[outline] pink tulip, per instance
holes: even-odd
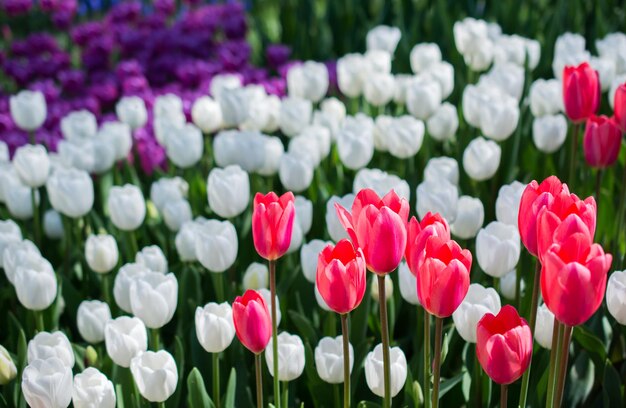
[[[447,222],[440,214],[428,212],[420,222],[413,216],[409,222],[407,229],[407,246],[405,252],[405,257],[408,266],[413,275],[417,274],[423,263],[425,258],[426,243],[430,237],[437,236],[445,240],[450,240],[450,230]]]
[[[286,253],[290,245],[295,214],[294,199],[293,193],[288,192],[279,197],[273,192],[271,192],[266,195],[259,193],[255,194],[252,221],[252,229],[254,245],[256,250],[260,256],[268,260],[276,260]]]
[[[622,132],[617,122],[613,117],[609,118],[603,115],[597,116],[593,115],[587,120],[584,134],[583,143],[584,154],[586,162],[591,166],[597,168],[605,168],[614,164],[618,157],[620,151],[622,139]]]
[[[272,324],[270,314],[263,298],[259,293],[253,290],[247,290],[243,296],[238,296],[235,300],[232,306],[232,314],[234,326],[237,336],[243,345],[255,354],[261,353],[266,347],[272,334]]]
[[[564,105],[566,114],[572,122],[579,123],[596,113],[599,105],[601,92],[599,77],[598,72],[593,69],[587,62],[584,62],[577,66],[565,66],[563,73],[562,84]]]

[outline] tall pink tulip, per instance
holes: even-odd
[[[617,89],[615,93],[614,100],[614,117],[622,132],[626,133],[626,83],[622,83]]]
[[[586,62],[576,66],[567,66],[564,68],[562,81],[563,87],[563,98],[565,111],[570,120],[575,123],[582,122],[597,112],[599,104],[601,92],[599,77],[598,73]]]
[[[263,298],[259,293],[253,290],[247,290],[243,296],[238,296],[235,300],[232,306],[232,314],[234,326],[237,336],[243,345],[255,354],[261,353],[266,347],[269,341],[272,331],[271,319],[267,307]]]
[[[614,164],[617,159],[621,147],[622,137],[622,132],[615,118],[602,115],[598,116],[593,115],[587,121],[584,134],[583,143],[584,156],[587,163],[591,166],[597,168],[605,168]]]
[[[433,236],[437,236],[445,240],[450,240],[450,230],[447,222],[440,214],[428,212],[419,223],[415,217],[410,218],[407,228],[407,244],[405,252],[405,258],[410,271],[416,276],[425,258],[426,244],[429,238]]]
[[[259,193],[255,195],[254,200],[252,222],[252,229],[254,245],[256,250],[262,258],[272,261],[277,259],[285,254],[290,245],[295,214],[294,199],[293,193],[288,192],[279,197],[273,192],[271,192],[266,195]]]
[[[362,189],[356,196],[350,212],[338,204],[335,205],[339,219],[355,245],[362,249],[368,268],[373,272],[380,275],[386,274],[396,269],[401,261],[405,251],[407,240],[406,226],[409,212],[409,204],[407,200],[400,197],[392,190],[381,199],[372,189]]]

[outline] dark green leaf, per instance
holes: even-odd
[[[187,379],[187,405],[191,408],[200,408],[209,407],[213,408],[214,404],[207,392],[205,386],[202,376],[198,369],[194,366]]]
[[[225,399],[225,405],[224,403],[225,408],[235,408],[235,402],[236,380],[236,369],[232,367],[227,386],[227,389]]]

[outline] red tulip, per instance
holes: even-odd
[[[407,237],[406,225],[409,211],[409,205],[407,200],[400,197],[392,190],[381,199],[372,189],[363,189],[357,194],[350,213],[339,204],[335,204],[339,220],[348,233],[353,243],[362,249],[368,267],[372,272],[382,275],[386,274],[397,268],[405,252]]]
[[[424,261],[425,257],[426,242],[432,236],[438,236],[445,240],[450,240],[450,230],[447,222],[440,214],[428,212],[419,223],[415,217],[412,217],[407,227],[407,246],[405,252],[405,257],[408,266],[412,273],[416,275]]]
[[[262,296],[257,292],[253,290],[247,290],[243,296],[238,296],[235,300],[232,306],[232,315],[235,329],[237,336],[243,345],[255,354],[261,353],[266,347],[272,334],[272,321],[268,309]]]
[[[622,132],[626,132],[626,83],[619,85],[616,91],[614,97],[614,116],[615,120],[620,128]]]
[[[342,238],[335,247],[330,243],[319,253],[316,280],[317,286],[320,294],[330,309],[340,314],[345,314],[355,309],[362,301],[366,286],[366,263],[361,249],[355,249],[350,241]]]
[[[276,260],[286,253],[290,245],[295,214],[294,199],[293,193],[288,192],[279,197],[273,192],[271,192],[266,195],[259,193],[255,194],[252,221],[252,229],[254,245],[256,250],[260,256],[268,260]]]
[[[494,382],[501,384],[510,384],[520,378],[527,369],[531,360],[533,344],[533,339],[531,331],[525,319],[521,318],[515,308],[509,305],[504,305],[496,316],[491,313],[486,313],[477,324],[477,332],[476,355],[483,369]]]
[[[622,135],[620,128],[614,118],[609,118],[603,115],[599,116],[592,115],[587,121],[584,134],[583,145],[585,159],[590,166],[598,168],[604,168],[612,165],[617,159],[621,147]]]
[[[421,267],[417,272],[417,293],[421,304],[429,313],[441,318],[451,316],[464,299],[469,289],[472,254],[466,249],[462,249],[455,241],[433,236],[426,242],[425,259]]]
[[[518,216],[518,226],[522,242],[531,254],[537,256],[537,221],[540,210],[554,200],[554,196],[562,192],[569,193],[567,185],[561,183],[559,179],[555,176],[550,176],[544,180],[540,185],[534,180],[529,183],[525,189],[521,198]]]
[[[541,279],[541,293],[548,308],[554,315],[557,320],[569,326],[573,326],[581,324],[588,320],[600,306],[605,292],[608,271],[612,261],[611,254],[605,254],[601,246],[593,243],[589,235],[582,233],[575,233],[566,238],[562,243],[552,245],[543,256]]]
[[[598,74],[586,61],[576,67],[572,66],[565,66],[562,79],[563,87],[563,95],[565,111],[570,120],[575,123],[579,123],[596,113],[599,105],[601,91],[599,78]]]

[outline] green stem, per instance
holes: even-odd
[[[476,390],[475,388],[476,396],[476,402],[474,406],[478,407],[482,406],[482,368],[478,360],[477,355],[474,362],[474,378],[472,379],[472,383],[476,382]]]
[[[431,387],[430,372],[430,314],[423,308],[424,316],[424,347],[423,345],[424,353],[424,365],[423,369],[424,373],[424,404],[425,408],[429,408],[431,399],[430,391]]]
[[[549,373],[547,389],[546,407],[553,407],[554,405],[555,380],[555,376],[558,359],[560,339],[562,334],[562,326],[555,318],[553,328],[553,334],[551,347],[551,351]]]
[[[568,184],[571,191],[574,188],[576,175],[577,153],[578,140],[579,136],[579,124],[574,124],[573,128],[571,146],[571,151],[570,164]]]
[[[34,311],[36,328],[37,332],[41,332],[45,331],[45,329],[43,311],[39,310],[41,311]]]
[[[598,169],[596,170],[595,193],[596,205],[599,210],[599,207],[601,193],[601,189],[602,173],[603,175],[602,169]]]
[[[34,237],[34,241],[37,246],[40,247],[41,241],[41,228],[39,210],[39,206],[37,205],[36,198],[37,189],[32,187],[31,192],[31,203],[33,211],[33,217]]]
[[[384,390],[383,408],[391,408],[390,366],[389,343],[389,338],[387,316],[385,285],[385,275],[377,275],[379,295],[379,305],[381,328],[381,332],[383,352],[383,368]]]
[[[110,278],[110,273],[106,273],[101,275],[102,289],[102,296],[104,300],[109,306],[112,304],[111,299]]]
[[[275,260],[269,260],[270,284],[271,309],[272,325],[272,337],[273,359],[273,377],[274,399],[275,407],[280,408],[281,402],[278,375],[279,371],[278,364],[278,344],[277,335],[276,288],[276,280],[275,276],[276,262]]]
[[[283,390],[282,397],[283,401],[282,403],[284,407],[288,407],[289,395],[289,382],[287,381],[285,381],[281,384],[283,384]]]
[[[220,408],[221,404],[220,391],[220,381],[219,358],[219,353],[212,353],[213,382],[213,399],[216,408]]]
[[[343,361],[344,383],[344,408],[350,408],[350,371],[349,348],[349,341],[348,318],[348,314],[341,314],[342,335],[343,345]]]
[[[339,384],[335,384],[333,387],[334,393],[334,399],[335,407],[340,407],[341,405],[340,388]]]
[[[261,354],[255,354],[255,362],[256,384],[257,408],[263,408],[263,400],[262,381],[261,358]]]
[[[438,408],[439,404],[439,391],[441,358],[442,336],[442,331],[443,319],[435,316],[435,357],[433,371],[434,371],[433,378],[432,408]]]
[[[531,332],[534,333],[535,329],[540,284],[541,264],[537,258],[536,260],[531,302],[531,308],[529,318],[529,324]],[[529,381],[531,369],[531,365],[530,363],[523,375],[520,393],[520,399],[519,406],[523,408],[526,406]],[[518,278],[518,284],[516,296],[519,296],[520,287],[519,286],[519,275]],[[518,269],[518,274],[522,273]]]
[[[36,143],[35,131],[28,131],[29,139],[30,144],[35,145]]]
[[[521,293],[520,295],[521,287],[521,277],[522,273],[521,268],[519,265],[516,268],[516,276],[515,297],[515,304],[518,310],[522,309],[521,308],[520,301],[521,303]]]
[[[165,408],[166,406],[164,401],[160,401],[162,402],[158,402],[157,406],[159,407],[157,408]]]
[[[158,351],[160,347],[160,338],[159,329],[150,329],[151,341],[151,346],[153,350],[154,351]]]
[[[224,297],[224,287],[223,272],[221,273],[211,273],[212,279],[213,277],[213,282],[218,302],[224,302],[225,298]]]
[[[563,325],[563,335],[561,345],[561,358],[559,364],[559,369],[557,382],[557,386],[555,390],[555,406],[560,407],[562,403],[567,372],[568,361],[569,355],[569,348],[572,332],[572,326]]]
[[[131,252],[129,255],[129,261],[133,259],[139,251],[138,249],[138,245],[135,232],[134,230],[130,230],[132,231],[127,231],[128,243]]]
[[[506,408],[507,406],[508,386],[507,384],[501,384],[501,397],[500,408]]]

